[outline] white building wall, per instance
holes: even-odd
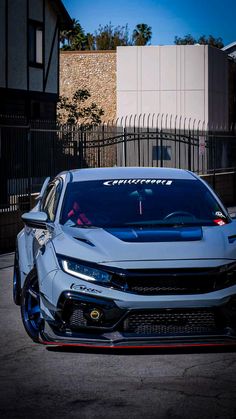
[[[29,19],[36,20],[34,21],[39,21],[43,22],[43,1],[41,0],[32,0],[34,1],[29,1]]]
[[[36,68],[32,66],[30,66],[29,69],[29,89],[32,91],[42,92],[43,90],[43,73],[42,68]]]
[[[57,26],[57,17],[53,11],[50,6],[50,1],[47,1],[47,5],[45,13],[45,29],[46,31],[45,36],[46,40],[45,47],[45,73],[49,65],[48,79],[45,87],[45,91],[49,93],[57,93],[58,85],[58,28],[54,46],[53,47],[53,51],[51,60],[50,64],[49,62],[51,50],[55,29]]]
[[[227,64],[227,55],[221,51],[207,46],[198,45],[176,46],[167,46],[123,47],[117,47],[117,116],[120,117],[133,114],[165,114],[182,117],[182,121],[187,118],[198,121],[205,121],[205,125],[220,120],[221,125],[227,123],[228,95],[227,79],[228,75]],[[224,108],[224,113],[218,110]]]
[[[27,33],[25,27],[27,20],[27,2],[20,0],[14,0],[14,2],[9,2],[8,5],[8,87],[14,89],[27,89],[27,75],[26,71],[27,65]]]
[[[0,81],[0,87],[21,90],[27,90],[41,92],[58,94],[58,34],[59,36],[57,17],[48,0],[44,4],[44,0],[31,0],[27,3],[27,0],[17,0],[6,2],[0,0]],[[28,44],[27,35],[27,27],[28,23],[27,18],[43,23],[45,28],[44,69],[28,65],[27,58],[27,48]],[[6,64],[6,28],[5,24],[6,14],[6,3],[8,7],[7,12],[8,23],[7,40],[7,46],[8,60]],[[47,82],[44,87],[43,78],[48,72]],[[57,31],[55,41],[52,49],[53,38],[54,40],[55,27]],[[27,17],[27,4],[29,8]],[[51,48],[52,50],[52,56],[50,60]],[[29,79],[27,84],[27,74]]]
[[[5,2],[1,1],[0,2],[0,87],[5,87],[6,79],[6,64],[5,59],[6,61],[5,46],[5,41],[6,43],[5,36]]]
[[[29,66],[29,90],[41,92],[43,91],[43,69],[41,68],[37,68],[33,66]],[[43,1],[41,0],[35,0],[34,2],[30,1],[29,4],[29,19],[30,19],[43,23],[44,14],[43,5]]]
[[[32,66],[29,69],[29,84],[30,90],[49,93],[57,93],[58,87],[58,28],[57,30],[57,34],[54,45],[53,44],[54,32],[57,27],[57,17],[52,9],[51,10],[50,1],[45,2],[45,12],[43,12],[43,4],[44,4],[42,0],[36,0],[35,4],[31,3],[31,7],[29,13],[30,18],[43,23],[44,13],[45,13],[45,36],[44,65],[44,73],[42,68],[36,68]],[[48,71],[47,83],[44,87],[43,76],[45,76],[45,78]],[[50,62],[50,57],[52,45],[53,45],[52,57]]]

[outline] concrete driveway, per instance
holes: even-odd
[[[213,419],[217,418],[236,419],[236,353],[215,351],[175,351],[123,352],[117,353],[80,350],[65,350],[54,348],[48,348],[33,343],[24,332],[20,317],[20,309],[12,303],[12,273],[13,255],[0,255],[0,324],[1,338],[0,361],[0,417],[21,419],[76,418],[130,418]]]

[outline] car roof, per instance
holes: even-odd
[[[151,178],[166,179],[174,179],[193,180],[197,179],[194,174],[186,170],[181,169],[165,168],[141,167],[113,167],[111,168],[96,168],[82,169],[74,170],[70,171],[70,179],[74,182],[79,181],[83,181],[109,179],[132,179],[143,178],[147,179]]]

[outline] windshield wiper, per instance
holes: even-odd
[[[202,224],[200,223],[187,223],[183,222],[171,223],[162,222],[152,223],[143,223],[135,222],[133,223],[126,223],[125,222],[124,227],[143,228],[152,228],[159,227],[166,228],[170,227],[174,228],[183,227],[194,227],[199,226]]]
[[[150,227],[148,228],[153,227],[161,227],[164,225],[161,223],[150,223],[132,222],[130,223],[126,223],[122,226],[124,227],[145,228]]]

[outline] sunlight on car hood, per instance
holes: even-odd
[[[197,230],[192,228],[185,227],[181,238],[180,229],[176,231],[179,235],[177,241],[172,232],[168,232],[169,239],[163,237],[163,230],[158,233],[158,229],[154,229],[145,233],[141,232],[141,236],[144,235],[144,240],[127,240],[127,235],[134,238],[139,232],[135,229],[119,229],[118,234],[116,229],[105,230],[101,228],[90,228],[86,229],[69,227],[62,227],[62,233],[53,240],[56,253],[84,260],[100,263],[123,261],[142,261],[161,260],[165,261],[176,260],[218,260],[227,259],[236,260],[236,241],[230,244],[229,236],[236,232],[233,223],[220,227],[204,227]],[[162,234],[162,239],[158,239],[158,235]],[[148,239],[148,234],[150,237],[150,242]]]

